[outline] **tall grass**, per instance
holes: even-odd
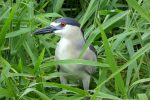
[[[79,0],[75,4],[73,0],[39,0],[41,1],[33,0],[0,0],[0,99],[6,99],[15,100],[19,99],[23,100],[38,99],[40,98],[44,100],[59,100],[61,99],[68,100],[72,99],[77,100],[81,100],[85,96],[90,96],[92,100],[100,100],[105,98],[107,99],[118,100],[131,99],[146,100],[150,99],[150,53],[149,55],[150,47],[150,30],[149,26],[150,16],[150,0]],[[54,51],[59,37],[50,35],[38,36],[32,36],[32,32],[38,28],[48,26],[53,20],[64,16],[73,17],[81,23],[81,27],[84,31],[84,35],[87,41],[83,48],[80,56],[82,56],[89,45],[93,44],[96,49],[98,62],[89,61],[80,59],[68,60],[61,60],[59,61],[54,59]],[[91,84],[90,93],[84,90],[81,86],[74,87],[75,83],[66,85],[60,83],[58,77],[66,74],[55,71],[55,66],[59,64],[81,64],[97,66],[97,73],[93,76]],[[68,95],[65,95],[66,91]]]

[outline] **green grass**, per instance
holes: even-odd
[[[39,99],[46,100],[80,100],[86,96],[90,96],[92,100],[101,100],[105,98],[115,100],[150,100],[150,30],[149,26],[150,18],[150,1],[148,0],[78,0],[79,2],[72,0],[41,0],[38,2],[35,0],[14,0],[0,0],[0,99],[21,100],[35,100]],[[37,29],[47,26],[56,19],[64,16],[73,17],[81,23],[81,27],[85,31],[84,35],[87,40],[81,52],[80,57],[83,55],[88,46],[92,44],[96,48],[98,61],[96,62],[81,59],[67,60],[54,60],[54,51],[59,37],[50,35],[36,36],[32,36],[32,32]],[[93,75],[91,84],[90,93],[86,91],[80,86],[75,87],[76,83],[73,82],[66,85],[59,83],[59,76],[67,74],[56,71],[55,66],[59,64],[79,64],[92,65],[97,67],[97,72]]]

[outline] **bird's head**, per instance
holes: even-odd
[[[33,34],[38,34],[36,35],[40,34],[44,34],[53,33],[59,36],[64,37],[73,37],[77,35],[81,35],[82,33],[80,28],[80,24],[75,20],[71,18],[65,17],[64,18],[60,18],[51,23],[50,26],[49,26],[45,28],[40,29],[34,32]]]

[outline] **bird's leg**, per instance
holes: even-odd
[[[91,79],[90,75],[86,74],[87,75],[83,77],[82,81],[84,90],[89,90],[90,82],[90,77]],[[90,98],[91,97],[88,96],[84,97],[84,100],[90,100]]]
[[[64,76],[60,76],[60,80],[61,84],[67,84],[67,80]],[[64,95],[68,96],[67,95],[67,92],[65,90]],[[63,88],[63,90],[64,90],[64,89]]]
[[[60,80],[61,84],[67,84],[67,80],[64,76],[60,76]]]
[[[86,74],[85,78],[84,76],[82,80],[84,90],[89,90],[90,80],[91,77],[89,77],[91,76]]]

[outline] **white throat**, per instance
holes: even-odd
[[[57,45],[55,53],[56,59],[62,60],[65,59],[69,59],[78,58],[82,49],[82,48],[85,43],[84,37],[83,39],[82,33],[80,34],[81,33],[77,33],[74,37],[61,37],[61,38]]]

